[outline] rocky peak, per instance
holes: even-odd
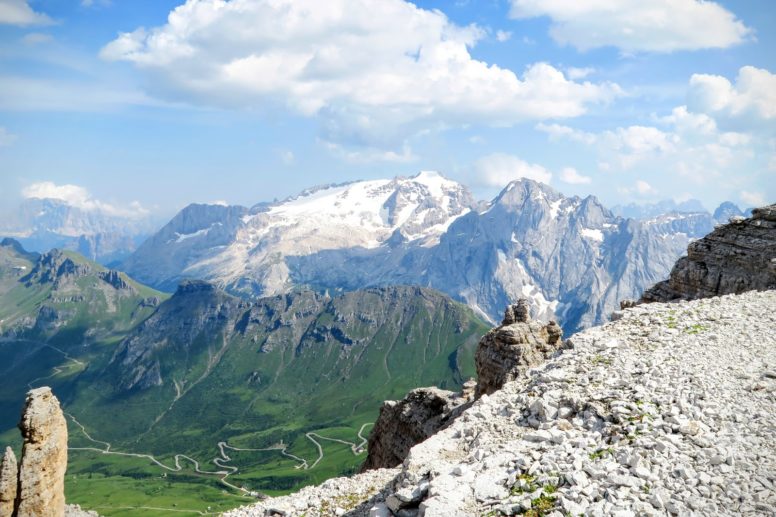
[[[714,212],[713,217],[716,221],[723,224],[729,222],[731,217],[740,216],[744,216],[744,214],[737,205],[729,201],[727,201],[720,204]]]
[[[117,290],[121,290],[135,292],[135,289],[128,283],[120,272],[115,270],[107,270],[109,271],[100,272],[98,275],[101,279],[113,287]]]
[[[687,256],[680,258],[673,267],[668,280],[660,282],[644,292],[639,302],[668,301],[678,299],[696,299],[755,290],[764,290],[776,288],[776,204],[754,210],[751,218],[733,217],[730,223],[718,227],[707,236],[691,243],[687,249]]]
[[[528,300],[522,299],[506,309],[505,317],[501,325],[493,329],[484,336],[479,343],[475,357],[478,380],[476,394],[478,398],[485,394],[489,394],[501,388],[504,383],[514,380],[520,376],[529,368],[539,365],[562,347],[562,330],[554,320],[545,325],[540,322],[530,320]]]
[[[67,280],[82,277],[88,275],[91,271],[91,267],[85,264],[75,262],[62,251],[58,249],[54,249],[41,255],[32,270],[23,280],[29,284],[37,283],[42,284],[51,282],[57,284]]]

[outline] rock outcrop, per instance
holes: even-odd
[[[67,466],[67,428],[65,419],[57,399],[47,386],[28,391],[26,402],[19,425],[24,441],[20,465],[14,517],[61,517],[65,514],[64,479]]]
[[[545,325],[530,319],[528,302],[522,298],[515,304],[507,307],[502,324],[488,332],[480,341],[475,356],[476,368],[478,379],[476,393],[478,398],[484,394],[489,394],[501,388],[505,383],[519,378],[527,369],[541,364],[562,346],[562,329],[553,321]]]
[[[16,498],[18,482],[18,467],[15,455],[10,447],[7,447],[0,463],[0,516],[4,517],[13,515],[14,506]]]
[[[379,468],[392,468],[403,462],[412,447],[422,442],[446,427],[471,405],[474,398],[497,391],[505,383],[519,378],[527,369],[541,364],[562,346],[562,330],[554,321],[545,325],[530,319],[530,306],[528,300],[520,299],[517,303],[507,307],[502,324],[488,332],[479,342],[475,357],[478,379],[466,382],[460,394],[435,388],[420,388],[412,391],[401,401],[386,401],[380,409],[380,414],[370,435],[368,443],[368,458],[362,466],[362,471]]]
[[[406,397],[399,401],[385,401],[380,409],[380,413],[368,441],[368,456],[361,468],[361,472],[373,469],[396,467],[405,459],[412,447],[433,435],[450,423],[473,399],[471,391],[465,389],[463,393],[456,393],[431,387],[413,390]]]
[[[733,217],[730,223],[717,227],[710,235],[689,244],[686,256],[679,259],[672,270],[669,279],[658,283],[644,293],[639,301],[643,303],[681,299],[696,299],[755,290],[776,289],[776,204],[753,210],[751,218]]]

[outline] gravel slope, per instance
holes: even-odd
[[[677,303],[641,305],[618,314],[621,319],[573,336],[573,348],[474,405],[447,429],[414,448],[400,471],[377,471],[350,479],[329,480],[326,484],[228,513],[233,516],[264,515],[268,507],[294,515],[390,515],[389,508],[401,515],[451,516],[516,514],[539,515],[776,515],[776,290]]]

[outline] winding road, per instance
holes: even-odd
[[[148,454],[113,451],[111,443],[99,440],[92,437],[81,423],[71,414],[65,413],[81,431],[86,439],[93,443],[103,446],[103,448],[91,447],[69,447],[68,449],[74,451],[89,451],[109,455],[114,455],[139,458],[149,460],[164,470],[171,472],[179,472],[184,469],[181,465],[181,459],[192,464],[195,472],[200,474],[219,476],[219,481],[226,486],[242,494],[255,497],[256,493],[249,490],[244,487],[239,487],[226,480],[228,476],[239,473],[238,467],[226,464],[232,461],[226,451],[227,449],[240,452],[252,452],[277,451],[282,455],[299,463],[295,468],[306,470],[314,468],[324,457],[324,449],[316,439],[335,442],[350,446],[352,453],[357,456],[364,453],[367,440],[363,435],[364,429],[373,423],[366,423],[362,425],[357,434],[360,442],[356,443],[334,438],[326,437],[314,432],[309,432],[304,435],[316,446],[319,453],[317,459],[311,464],[303,458],[287,452],[288,445],[280,443],[264,448],[239,448],[222,441],[216,443],[220,454],[211,460],[213,464],[223,470],[210,471],[201,469],[198,461],[184,454],[177,454],[173,455],[174,467],[165,464],[158,460],[152,455]]]

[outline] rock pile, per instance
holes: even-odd
[[[67,463],[67,428],[65,419],[57,399],[48,387],[41,387],[28,392],[25,406],[19,426],[24,440],[21,459],[17,469],[15,457],[10,448],[6,450],[0,470],[0,508],[2,516],[25,517],[60,517],[65,515],[64,480]]]
[[[474,396],[491,393],[501,387],[504,383],[520,377],[528,368],[539,365],[559,349],[561,345],[562,329],[554,322],[544,325],[530,319],[528,301],[522,298],[515,304],[508,306],[502,324],[489,332],[480,340],[476,353],[477,382],[467,381],[461,394],[434,388],[422,388],[414,390],[400,401],[386,401],[380,409],[380,414],[370,435],[368,445],[368,456],[361,470],[396,467],[404,460],[412,447],[445,428],[466,409],[470,406]]]
[[[728,224],[717,227],[713,232],[689,245],[687,255],[676,262],[668,280],[658,283],[643,294],[640,302],[670,301],[676,299],[695,299],[755,290],[776,289],[776,204],[753,210],[751,218],[733,217]]]
[[[329,480],[324,485],[227,513],[232,517],[264,516],[269,509],[283,515],[424,516],[514,515],[530,511],[534,515],[773,515],[776,510],[776,411],[776,290],[664,304],[654,303],[626,309],[619,320],[572,336],[570,348],[490,395],[484,394],[444,430],[413,448],[399,470],[380,469],[348,479]]]

